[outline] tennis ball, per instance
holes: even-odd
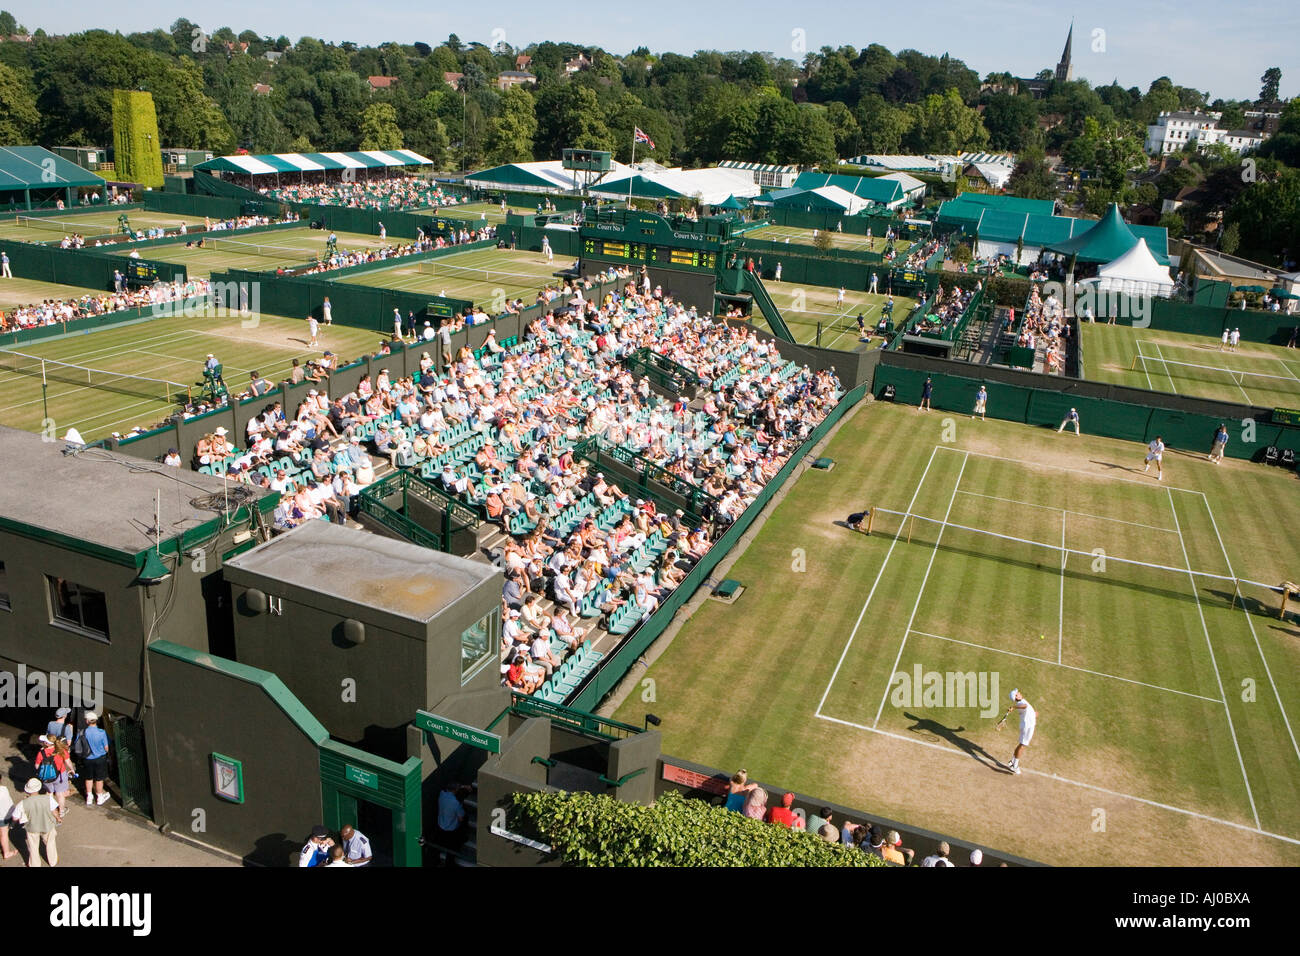
[[[1040,634],[1040,640],[1045,640],[1045,636],[1044,634]]]

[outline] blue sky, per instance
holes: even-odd
[[[0,0],[27,28],[62,34],[95,27],[126,32],[167,26],[182,15],[210,30],[223,26],[294,39],[306,33],[327,40],[374,44],[388,40],[440,42],[450,33],[489,44],[501,39],[517,48],[546,39],[599,45],[619,55],[643,44],[655,52],[754,49],[801,60],[793,48],[801,35],[808,50],[848,43],[860,48],[877,41],[896,51],[910,47],[932,54],[951,53],[982,75],[1002,69],[1028,76],[1057,62],[1071,17],[1075,18],[1074,73],[1102,86],[1117,78],[1122,85],[1146,87],[1156,77],[1167,74],[1175,83],[1209,91],[1212,98],[1255,98],[1264,68],[1281,67],[1283,97],[1300,94],[1300,5],[1252,0],[1096,0],[1079,6],[1023,0],[927,0],[884,4],[803,0],[797,4],[767,0],[726,0],[708,4],[679,0],[605,4],[516,2],[460,4],[450,11],[408,0],[324,0],[270,3],[261,0],[187,5],[153,0],[89,6],[82,0]]]

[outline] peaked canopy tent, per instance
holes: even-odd
[[[906,193],[902,185],[897,180],[866,176],[851,176],[808,172],[799,175],[794,184],[795,188],[803,190],[813,190],[823,187],[836,187],[868,203],[883,205],[891,209],[896,209],[906,201]]]
[[[733,194],[729,196],[721,202],[714,204],[715,208],[729,210],[741,210],[745,208],[746,204],[740,200]]]
[[[761,190],[747,171],[726,167],[714,167],[701,169],[626,168],[622,175],[616,175],[590,188],[592,194],[612,198],[627,197],[630,193],[633,198],[697,201],[707,205],[717,205],[728,198],[757,196]]]
[[[1169,274],[1168,268],[1157,262],[1144,239],[1138,239],[1133,246],[1112,261],[1101,266],[1097,277],[1082,281],[1081,285],[1093,287],[1100,292],[1121,294],[1131,296],[1169,296],[1173,292],[1175,285]]]
[[[1063,241],[1049,244],[1043,248],[1067,258],[1076,257],[1079,262],[1098,264],[1111,263],[1138,243],[1138,237],[1121,216],[1117,204],[1112,203],[1102,218],[1086,231]]]
[[[504,164],[468,174],[464,180],[466,184],[480,189],[516,192],[552,193],[573,193],[582,191],[589,174],[576,170],[565,169],[560,160],[547,160]],[[610,176],[625,172],[629,168],[615,161],[611,161]]]
[[[95,189],[101,200],[106,180],[39,146],[0,146],[0,208],[12,210],[54,207],[61,199],[67,209],[76,205],[76,193],[83,189]]]

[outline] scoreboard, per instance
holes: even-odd
[[[156,266],[152,263],[128,259],[124,274],[128,283],[141,285],[155,283],[158,278]]]
[[[717,256],[715,252],[705,250],[656,246],[651,248],[650,257],[651,262],[663,266],[680,267],[716,271]]]
[[[1273,408],[1271,416],[1271,421],[1276,424],[1291,425],[1300,425],[1300,410],[1283,408]]]
[[[646,257],[646,248],[643,244],[591,238],[584,240],[584,254],[607,259],[613,259],[625,262],[644,262]]]

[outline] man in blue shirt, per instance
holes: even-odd
[[[340,831],[345,860],[349,866],[362,866],[369,865],[373,858],[373,854],[370,842],[367,837],[350,824],[345,824]]]
[[[110,800],[110,794],[105,791],[104,784],[107,777],[109,740],[106,732],[98,726],[98,715],[93,711],[89,711],[85,714],[86,728],[81,732],[87,748],[82,775],[85,782],[86,806],[102,805]]]

